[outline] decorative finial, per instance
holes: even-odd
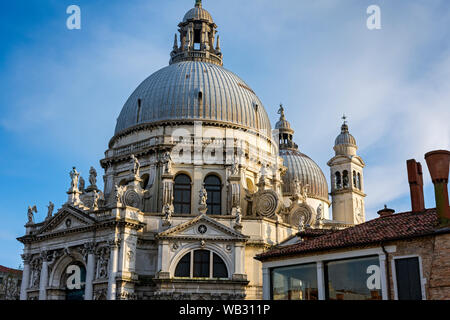
[[[347,121],[346,122],[347,116],[344,114],[343,113],[342,120],[343,118],[343,123],[341,127],[341,132],[343,133],[348,132],[348,128]]]
[[[174,41],[173,50],[178,50],[178,46],[177,35],[175,32]]]
[[[202,6],[202,1],[200,0],[196,0],[195,5],[195,7],[197,7],[201,8]]]
[[[216,51],[219,52],[221,51],[220,46],[220,37],[221,36],[217,35],[216,47]]]

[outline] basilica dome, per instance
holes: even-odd
[[[287,193],[291,193],[291,188],[292,182],[296,179],[304,186],[309,185],[308,191],[307,193],[308,197],[317,198],[321,200],[328,201],[328,186],[324,174],[318,165],[310,158],[297,150],[283,149],[285,150],[280,150],[279,154],[283,159],[283,163],[287,168],[286,174],[282,177],[283,181],[283,192]]]
[[[200,61],[184,61],[174,63],[154,73],[141,83],[126,102],[117,120],[115,134],[144,123],[195,121],[213,122],[223,125],[229,125],[243,128],[260,133],[267,137],[271,137],[271,124],[265,109],[259,99],[253,91],[243,80],[233,73],[218,65]]]

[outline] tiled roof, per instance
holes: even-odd
[[[349,247],[361,246],[389,241],[412,238],[431,234],[435,233],[438,225],[438,220],[435,207],[419,213],[415,212],[407,212],[395,214],[390,216],[380,217],[358,225],[310,239],[296,244],[270,250],[255,257],[258,260],[263,260],[274,257],[287,256],[319,251]],[[445,232],[450,232],[450,228],[446,228]]]
[[[22,270],[13,269],[0,265],[0,273],[10,273],[21,274],[22,272]]]

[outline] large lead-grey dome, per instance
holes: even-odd
[[[117,120],[115,134],[144,123],[153,123],[163,121],[182,121],[197,120],[241,127],[263,134],[267,137],[271,137],[271,125],[267,114],[260,100],[249,86],[235,74],[218,65],[199,61],[185,61],[170,65],[154,73],[141,83],[126,102]]]

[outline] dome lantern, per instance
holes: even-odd
[[[296,150],[298,149],[298,145],[293,142],[293,137],[294,131],[291,127],[289,122],[286,120],[284,112],[284,108],[282,104],[281,103],[278,112],[279,115],[280,113],[280,118],[278,122],[276,124],[274,128],[278,130],[279,146],[280,150],[283,149],[289,149]]]
[[[185,15],[182,22],[178,24],[180,36],[180,47],[178,44],[174,45],[169,64],[171,64],[183,61],[198,61],[212,63],[222,66],[223,65],[222,54],[220,50],[220,46],[218,36],[217,37],[216,48],[214,48],[217,27],[208,11],[202,8],[202,4],[201,0],[196,0],[194,8],[190,9]]]

